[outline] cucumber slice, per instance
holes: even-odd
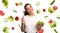
[[[55,0],[51,0],[50,3],[50,5],[54,4]]]
[[[60,19],[60,14],[58,14],[57,17],[57,19]]]
[[[48,16],[45,16],[44,19],[48,19]]]
[[[14,10],[12,11],[16,12],[18,11]]]
[[[39,6],[40,4],[40,2],[38,0],[36,3],[36,6]]]
[[[57,33],[59,32],[55,29],[54,28],[55,33]]]
[[[4,22],[8,22],[8,18],[4,18]]]

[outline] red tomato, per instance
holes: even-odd
[[[6,14],[1,10],[0,11],[0,15],[3,16]]]
[[[17,17],[16,15],[15,20],[18,21],[19,19],[18,15]]]
[[[12,27],[12,30],[14,30],[14,27]]]
[[[19,6],[19,4],[17,3],[14,5]]]
[[[49,23],[52,23],[54,21],[51,19],[50,18]]]
[[[46,9],[43,9],[43,12],[46,12]]]
[[[56,10],[57,10],[57,6],[53,6],[53,9]]]
[[[43,33],[45,31],[42,29],[40,29],[39,33]]]

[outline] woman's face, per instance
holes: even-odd
[[[33,9],[31,5],[27,5],[26,8],[26,10],[29,14],[33,13]]]

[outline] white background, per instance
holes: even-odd
[[[55,20],[57,23],[57,25],[55,29],[60,33],[60,20],[55,17],[57,16],[55,15],[60,14],[60,0],[56,0],[56,2],[52,5],[50,5],[50,0],[9,0],[9,2],[8,9],[5,8],[5,6],[3,6],[2,0],[0,0],[0,10],[2,10],[6,13],[5,14],[4,16],[0,16],[0,33],[5,33],[2,31],[5,26],[8,26],[9,28],[9,33],[22,33],[19,26],[17,25],[21,25],[21,19],[23,15],[24,7],[24,6],[26,3],[30,3],[33,7],[35,13],[36,15],[36,11],[38,8],[41,12],[41,14],[37,14],[41,17],[38,17],[42,20],[40,21],[44,21],[45,24],[43,28],[44,29],[44,33],[55,33],[53,29],[55,28],[50,28],[48,21],[50,19]],[[5,23],[3,20],[5,18],[11,15],[12,15],[14,17],[19,16],[19,21],[15,21],[15,20],[12,22],[9,21]],[[57,6],[58,8],[55,13],[51,14],[48,12],[48,8],[53,6]],[[21,6],[15,6],[16,1],[17,2],[22,2],[24,4]],[[40,6],[36,6],[36,2],[39,1],[40,2]],[[46,12],[45,13],[41,10],[44,8],[46,9]],[[45,14],[46,16],[47,14],[48,18],[47,20],[45,19],[44,19]],[[17,13],[13,12],[13,10],[17,10],[18,12]],[[16,29],[14,30],[10,29],[13,27]]]

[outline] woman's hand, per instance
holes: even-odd
[[[37,31],[39,31],[42,27],[38,25],[36,25]]]

